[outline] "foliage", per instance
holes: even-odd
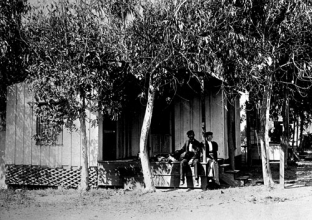
[[[129,95],[124,91],[129,91],[130,83],[135,83],[132,77],[127,74],[128,65],[120,59],[120,55],[117,42],[116,32],[113,32],[113,28],[108,26],[106,22],[106,18],[99,9],[100,5],[95,2],[88,4],[79,4],[75,2],[71,3],[66,1],[59,4],[52,4],[51,7],[47,7],[48,12],[40,11],[33,11],[31,16],[29,16],[26,28],[32,54],[31,59],[31,64],[28,69],[30,76],[28,80],[35,95],[35,99],[34,108],[37,114],[49,123],[53,127],[65,125],[68,129],[75,129],[74,121],[82,116],[86,118],[85,112],[87,109],[92,112],[99,112],[103,114],[107,114],[115,118],[118,116]]]
[[[218,25],[216,15],[213,13],[216,8],[215,1],[160,1],[148,2],[144,2],[142,13],[136,13],[132,23],[126,28],[125,42],[127,49],[127,57],[131,66],[131,73],[144,82],[147,89],[150,74],[152,74],[153,85],[157,88],[158,94],[170,102],[181,86],[186,84],[195,91],[199,92],[199,83],[200,77],[205,77],[209,79],[211,74],[215,76],[215,72],[218,72],[220,67],[219,63],[215,62],[215,55],[211,50],[209,42],[209,38],[204,36],[208,32],[212,32]]]
[[[25,59],[27,52],[27,44],[24,37],[23,28],[21,24],[22,20],[21,19],[23,14],[27,13],[29,9],[24,0],[2,0],[0,3],[0,118],[0,123],[5,121],[4,118],[6,103],[7,86],[8,86],[21,81],[26,77],[25,66],[26,66]]]
[[[309,88],[311,83],[311,41],[311,32],[310,11],[309,7],[306,3],[299,1],[266,1],[258,0],[250,2],[234,1],[219,8],[228,14],[227,15],[223,26],[216,35],[223,36],[219,44],[215,45],[215,50],[224,67],[224,77],[231,87],[241,90],[245,90],[252,93],[254,99],[258,100],[262,98],[263,90],[266,76],[272,76],[273,86],[273,99],[276,105],[281,105],[277,102],[285,97],[285,88],[289,89],[291,95],[294,96]],[[303,82],[307,82],[304,86]]]

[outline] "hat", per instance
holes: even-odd
[[[205,135],[206,136],[213,135],[213,132],[209,131],[210,132],[206,132]]]
[[[186,133],[188,136],[192,134],[192,135],[196,135],[195,134],[193,130],[190,130]]]

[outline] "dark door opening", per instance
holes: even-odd
[[[117,123],[116,121],[112,121],[109,117],[104,117],[103,124],[103,160],[115,160],[117,155],[116,156],[117,142]]]
[[[151,127],[151,135],[150,139],[151,155],[160,154],[164,154],[172,152],[172,139],[171,114],[170,108],[166,108],[164,109],[157,107],[154,110]]]

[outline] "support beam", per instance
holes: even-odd
[[[281,144],[280,151],[280,174],[279,183],[281,188],[284,188],[284,174],[285,166],[284,168],[285,163],[284,162],[285,150],[283,144]]]
[[[205,78],[201,77],[201,102],[202,118],[202,140],[204,144],[203,155],[203,162],[207,162],[207,157],[206,150],[207,148],[205,138],[206,127],[205,123],[206,119],[205,104],[205,84],[204,79]]]

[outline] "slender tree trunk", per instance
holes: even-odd
[[[304,147],[303,142],[304,136],[303,138],[304,122],[304,115],[302,114],[301,113],[298,121],[298,125],[300,122],[300,134],[298,138],[298,134],[299,130],[297,130],[297,146],[300,145],[300,150],[302,154],[304,153],[304,149],[305,145]]]
[[[269,139],[268,135],[269,127],[269,115],[271,96],[272,90],[272,86],[271,77],[267,77],[267,83],[264,89],[263,95],[262,106],[260,110],[260,132],[259,136],[261,149],[262,169],[263,175],[264,185],[268,187],[273,187],[274,185],[272,174],[270,169],[269,158]]]
[[[284,104],[284,108],[283,110],[284,114],[283,115],[283,119],[284,131],[282,137],[281,147],[283,147],[285,155],[285,166],[287,167],[288,156],[289,138],[289,100],[288,95],[288,91],[287,87],[285,92],[286,100]]]
[[[151,168],[148,154],[147,149],[148,136],[151,124],[151,122],[153,111],[155,95],[156,91],[153,84],[152,79],[152,77],[150,76],[148,92],[148,99],[145,113],[142,127],[141,131],[140,144],[140,156],[143,174],[145,186],[146,191],[155,191],[155,187],[152,179]]]
[[[286,129],[285,130],[286,134],[285,132],[286,140],[285,159],[285,165],[287,168],[287,164],[289,155],[289,149],[290,133],[289,116],[289,105],[288,92],[287,94],[287,98],[285,106],[286,110],[285,108],[286,113],[285,111],[285,116],[286,120],[284,124],[285,124]]]
[[[81,176],[81,180],[79,188],[82,190],[89,190],[89,180],[88,161],[88,157],[87,150],[88,148],[87,143],[86,124],[86,115],[85,110],[82,110],[84,111],[80,113],[80,119],[79,117],[80,122],[82,138],[82,161]],[[85,109],[84,107],[85,105],[85,100],[83,96],[82,100],[83,104],[83,109]]]
[[[292,143],[292,147],[294,151],[295,152],[296,152],[295,145],[295,141],[297,126],[296,128],[297,124],[295,118],[294,121],[293,134]]]
[[[302,130],[303,126],[303,125],[299,119],[299,117],[296,117],[297,124],[296,137],[296,145],[298,149],[299,147],[300,153],[302,149],[301,148],[301,143],[302,145],[300,138],[301,140],[301,136],[302,136],[301,134],[299,138],[299,130]],[[300,144],[299,142],[300,141]]]

